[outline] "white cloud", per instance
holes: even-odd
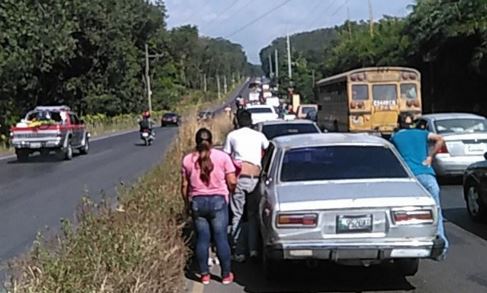
[[[327,27],[343,23],[347,17],[347,9],[346,0],[292,0],[284,6],[229,38],[232,42],[240,43],[244,47],[251,62],[256,63],[260,62],[258,54],[261,49],[266,46],[274,39],[284,35],[288,32],[293,33],[310,30],[322,27]],[[197,25],[202,34],[213,37],[226,37],[270,9],[284,2],[286,0],[165,0],[169,16],[168,26],[172,27],[187,24]],[[377,19],[385,15],[403,16],[407,14],[407,6],[413,3],[413,0],[372,0],[374,18]],[[349,13],[351,20],[369,19],[368,0],[348,0]]]

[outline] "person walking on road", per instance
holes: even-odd
[[[252,124],[251,113],[245,110],[240,112],[237,118],[239,129],[233,131],[228,134],[223,150],[230,155],[241,167],[236,189],[231,200],[231,210],[233,214],[231,225],[231,238],[234,249],[234,259],[238,262],[246,261],[247,251],[251,258],[257,258],[258,238],[258,210],[259,200],[258,195],[254,192],[258,182],[261,170],[261,162],[263,151],[268,148],[269,142],[266,137],[262,133],[250,128]],[[242,229],[243,219],[245,209],[247,217],[247,229]]]
[[[231,251],[227,236],[228,218],[228,209],[229,195],[235,190],[236,184],[235,167],[229,155],[219,150],[212,148],[212,134],[207,128],[201,128],[196,134],[196,150],[185,156],[182,162],[181,191],[186,206],[192,215],[196,233],[196,255],[203,284],[209,284],[210,276],[208,263],[210,240],[214,241],[222,271],[223,283],[228,284],[233,282],[234,277],[231,271]]]
[[[391,141],[398,150],[404,160],[419,181],[428,192],[432,195],[438,206],[438,235],[440,240],[444,241],[444,247],[443,252],[437,260],[443,260],[446,256],[448,245],[448,241],[445,235],[440,198],[440,189],[436,179],[435,172],[431,165],[435,156],[444,145],[444,141],[441,136],[427,131],[421,128],[413,128],[413,118],[412,114],[405,113],[400,115],[398,120],[400,129],[391,136]],[[434,144],[433,150],[429,151],[430,142]]]

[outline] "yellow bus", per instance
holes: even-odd
[[[379,132],[386,135],[391,133],[397,126],[398,113],[405,112],[411,113],[416,117],[422,113],[421,84],[421,77],[419,71],[411,68],[401,67],[372,67],[353,70],[320,80],[316,84],[317,103],[320,107],[318,114],[318,124],[329,131],[348,132]]]

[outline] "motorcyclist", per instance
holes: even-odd
[[[153,130],[153,125],[154,127],[155,123],[151,118],[150,112],[149,111],[145,111],[142,115],[142,119],[140,120],[139,121],[140,130],[138,131],[143,132],[144,130],[148,130],[150,131],[152,136],[155,136],[155,134]]]

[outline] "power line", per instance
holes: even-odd
[[[240,0],[235,0],[231,2],[232,3],[217,13],[215,18],[208,26],[210,29],[212,25],[215,24],[216,21],[220,19],[220,17],[224,15],[224,14],[232,9]]]
[[[224,38],[228,39],[230,37],[242,31],[248,27],[262,19],[273,12],[274,12],[288,3],[292,1],[293,0],[287,0],[270,9],[256,18],[244,25],[230,34],[225,36]]]
[[[238,9],[232,14],[227,18],[233,19],[236,14],[237,14],[242,12],[240,11],[254,2],[257,0],[250,0],[246,2],[245,3],[242,7]],[[222,20],[218,22],[215,24],[220,24],[222,21]],[[228,10],[230,10],[229,8]]]
[[[334,16],[342,9],[348,4],[347,1],[343,1],[345,2],[339,7],[337,9],[330,17],[333,17]]]
[[[318,9],[327,1],[319,0],[314,4],[317,4],[313,6],[311,10],[310,10],[313,15],[315,13],[313,12],[318,12],[318,17],[319,17],[321,13],[321,9]],[[312,18],[312,21],[308,23],[305,27],[307,28],[310,27],[311,24],[313,24],[316,18]]]
[[[320,20],[321,20],[322,15],[321,14],[321,13],[312,21],[312,25],[311,23],[310,28],[315,26],[316,23]],[[338,0],[334,0],[324,9],[324,13],[325,12],[332,8],[336,2]]]

